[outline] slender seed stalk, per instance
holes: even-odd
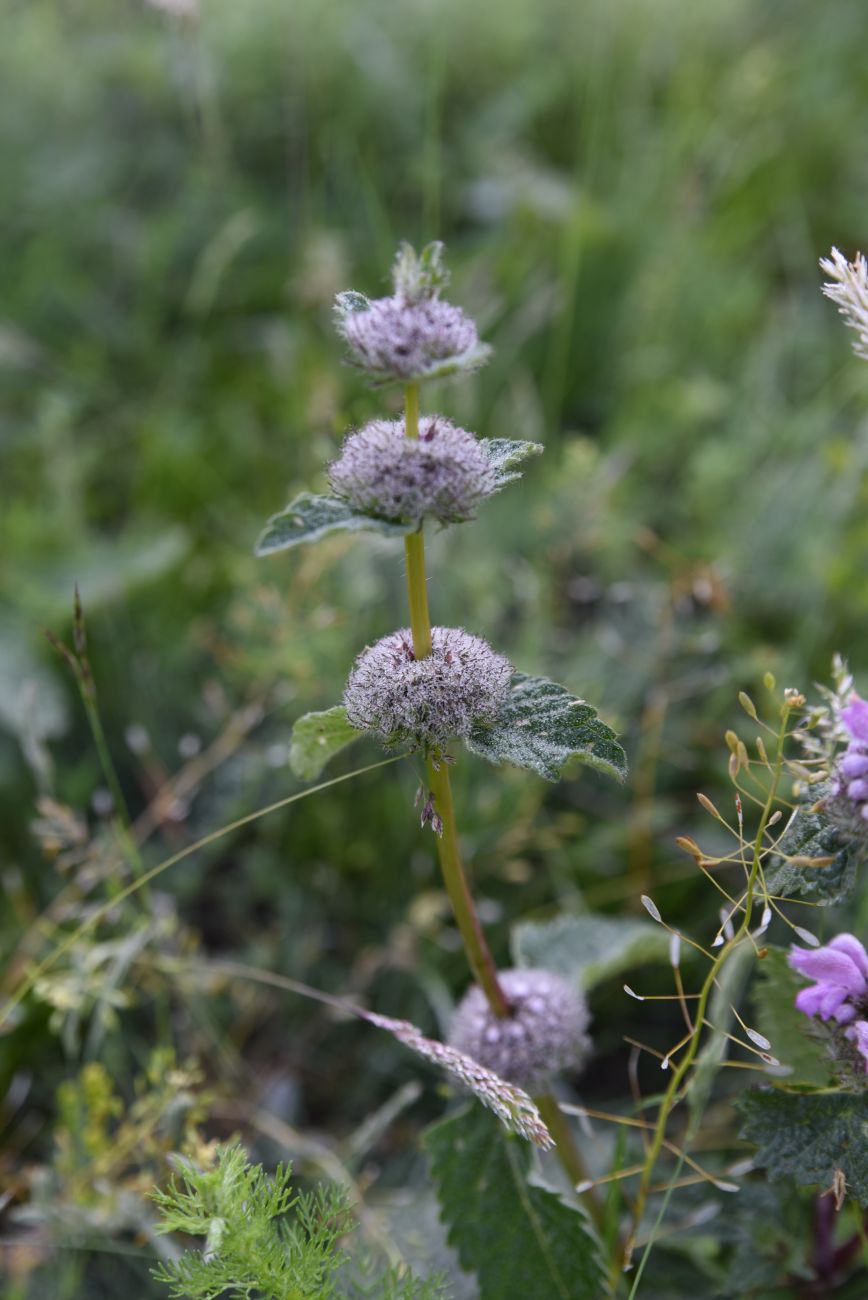
[[[663,1146],[670,1114],[681,1097],[681,1086],[699,1050],[707,1005],[720,972],[731,954],[744,940],[749,930],[755,900],[754,894],[761,867],[765,831],[774,806],[783,766],[783,758],[790,707],[785,700],[781,713],[781,725],[778,735],[772,778],[762,811],[754,843],[750,870],[746,887],[742,920],[735,934],[725,944],[711,966],[701,989],[694,1016],[695,1029],[682,1058],[674,1072],[661,1104],[644,1168],[634,1209],[632,1230],[625,1248],[624,1265],[629,1264],[638,1231],[647,1201],[654,1169]],[[646,1251],[629,1295],[635,1295],[644,1267]]]

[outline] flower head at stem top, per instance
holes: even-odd
[[[806,1015],[846,1026],[843,1035],[855,1045],[864,1060],[868,1072],[868,955],[863,944],[852,934],[840,934],[823,947],[815,949],[792,948],[789,957],[789,966],[815,982],[796,995],[795,1007]]]
[[[376,383],[414,382],[478,368],[489,358],[490,348],[479,341],[475,323],[459,308],[439,298],[449,279],[442,260],[443,245],[433,242],[417,254],[408,243],[401,246],[393,268],[393,295],[372,300],[352,290],[336,296],[337,329],[347,343],[351,362],[369,373]]]

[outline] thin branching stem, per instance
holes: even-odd
[[[731,954],[744,940],[748,934],[754,906],[756,886],[761,874],[762,859],[766,851],[765,832],[776,801],[777,791],[784,764],[784,750],[790,706],[785,699],[781,709],[781,722],[776,741],[776,750],[771,779],[755,836],[744,899],[742,919],[738,928],[714,959],[701,990],[695,1015],[695,1031],[674,1073],[661,1103],[655,1128],[645,1163],[635,1205],[632,1228],[625,1251],[625,1264],[629,1263],[652,1185],[653,1172],[666,1139],[666,1130],[671,1112],[682,1096],[682,1086],[699,1050],[708,1002],[723,967]],[[650,1239],[630,1290],[630,1298],[636,1295],[651,1244]]]

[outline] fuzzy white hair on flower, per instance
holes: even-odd
[[[505,701],[512,676],[512,665],[482,639],[457,628],[434,627],[431,632],[432,650],[427,657],[416,659],[410,629],[402,629],[389,635],[362,652],[351,671],[343,697],[350,725],[379,735],[388,748],[406,742],[416,749],[436,751],[452,738],[467,738],[478,724],[493,721]]]
[[[474,435],[438,414],[421,418],[417,437],[407,438],[404,420],[374,420],[346,437],[339,458],[330,466],[329,477],[333,492],[363,513],[387,519],[420,522],[430,517],[445,525],[471,520],[479,503],[498,489],[497,477],[483,447]]]
[[[578,1068],[586,1059],[591,1048],[587,1032],[589,1012],[583,995],[563,978],[548,970],[519,968],[498,973],[498,981],[510,1008],[508,1017],[499,1017],[492,1011],[482,990],[477,985],[471,988],[456,1009],[450,1028],[449,1043],[493,1072],[532,1094],[544,1090],[554,1075],[564,1070]]]
[[[821,268],[831,279],[822,286],[822,292],[835,303],[846,325],[858,333],[858,339],[853,345],[855,353],[859,356],[868,359],[868,263],[863,253],[858,252],[852,264],[836,247],[832,247],[830,258],[819,259]]]
[[[479,341],[475,323],[458,307],[439,298],[440,291],[448,282],[448,274],[442,260],[443,245],[435,242],[417,254],[408,243],[401,246],[393,268],[393,295],[372,300],[354,290],[337,294],[335,306],[337,329],[348,345],[351,363],[368,372],[377,383],[413,382],[476,369],[487,361],[491,349]]]

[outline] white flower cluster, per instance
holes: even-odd
[[[427,751],[440,749],[451,737],[467,737],[478,723],[494,720],[507,696],[513,668],[482,639],[455,628],[433,627],[431,655],[416,659],[410,629],[402,629],[381,639],[358,657],[347,682],[343,700],[351,726],[377,733],[388,747],[403,743]]]
[[[583,996],[561,977],[544,969],[513,969],[498,973],[498,980],[511,1009],[509,1017],[499,1017],[492,1011],[482,990],[477,986],[472,987],[456,1009],[449,1033],[449,1043],[501,1077],[532,1093],[544,1090],[553,1076],[565,1069],[573,1069],[583,1063],[591,1045],[586,1033],[590,1016]]]
[[[861,357],[868,359],[868,264],[864,255],[860,252],[853,263],[849,263],[846,258],[837,248],[833,247],[831,257],[819,260],[822,270],[831,277],[831,281],[823,285],[822,292],[835,303],[847,326],[858,332],[858,341],[853,345],[855,353]]]
[[[329,477],[333,492],[363,513],[388,519],[420,522],[428,516],[444,524],[463,522],[473,517],[477,504],[497,489],[496,476],[481,444],[472,434],[441,416],[422,417],[417,438],[407,439],[404,420],[375,420],[347,436],[339,458],[330,466]]]

